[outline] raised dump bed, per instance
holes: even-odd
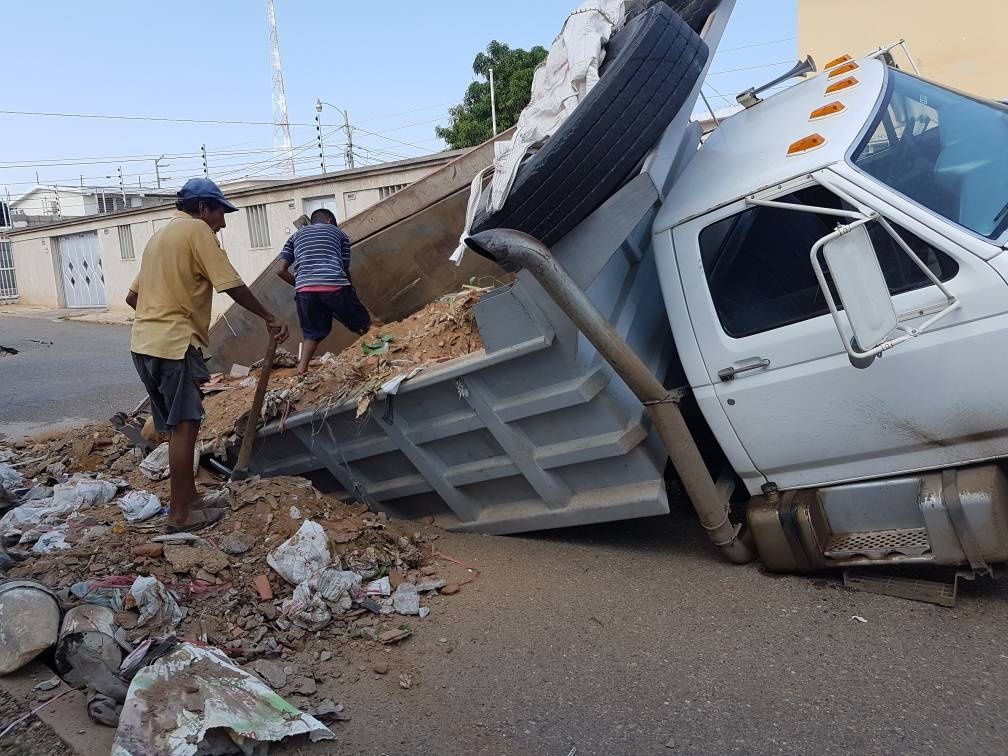
[[[639,401],[527,273],[520,273],[514,282],[483,295],[474,312],[485,349],[423,372],[402,384],[397,395],[373,401],[370,412],[358,420],[356,400],[305,410],[264,428],[257,439],[251,468],[264,475],[327,473],[361,500],[399,516],[445,515],[445,526],[499,534],[650,515],[669,511],[663,481],[666,457]],[[649,228],[658,194],[648,176],[642,173],[578,229],[595,241],[589,247],[574,233],[554,250],[559,260],[577,258],[578,266],[568,266],[590,297],[657,375],[666,375],[674,353],[649,243]]]

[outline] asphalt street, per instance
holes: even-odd
[[[0,345],[19,350],[17,355],[0,356],[0,438],[15,438],[108,418],[116,412],[132,410],[145,394],[131,362],[129,350],[129,327],[86,323],[30,317],[0,315]]]

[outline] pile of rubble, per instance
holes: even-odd
[[[348,400],[357,401],[358,416],[363,415],[382,388],[398,377],[415,375],[421,371],[480,350],[483,346],[472,310],[482,294],[490,289],[470,286],[459,292],[442,297],[406,319],[388,324],[377,324],[338,355],[326,354],[315,360],[308,375],[299,379],[289,367],[296,365],[296,359],[288,354],[276,366],[270,379],[261,419],[263,423],[311,407],[332,406]],[[207,449],[222,458],[237,446],[246,422],[254,388],[256,364],[249,368],[234,365],[229,375],[215,375],[204,403],[207,415],[201,428],[200,437]]]
[[[68,684],[88,688],[88,710],[94,721],[117,726],[119,753],[153,752],[174,735],[178,717],[151,717],[145,706],[153,690],[175,685],[182,693],[172,697],[191,717],[186,737],[204,738],[208,729],[238,723],[252,710],[260,720],[255,737],[263,741],[300,733],[327,738],[333,734],[321,720],[348,718],[342,707],[324,696],[321,684],[346,672],[350,655],[373,655],[408,638],[437,607],[438,596],[455,594],[475,573],[436,553],[437,531],[426,524],[393,521],[358,504],[322,494],[306,478],[284,477],[229,482],[200,467],[199,491],[231,512],[221,523],[196,534],[165,534],[167,480],[161,480],[158,451],[141,454],[122,431],[94,426],[0,450],[0,579],[0,637],[0,674],[6,674],[53,646],[58,670]],[[189,708],[223,688],[228,706]],[[25,607],[26,595],[48,620],[35,620]],[[413,676],[403,672],[398,685],[410,688]],[[377,674],[388,673],[388,664],[373,666]]]

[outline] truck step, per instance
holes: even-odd
[[[911,557],[922,557],[932,549],[926,528],[921,527],[859,532],[833,533],[824,552],[826,557],[838,560],[861,556],[873,559],[882,559],[891,554],[896,554]]]

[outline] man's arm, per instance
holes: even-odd
[[[295,278],[291,273],[289,269],[291,263],[288,259],[280,258],[280,264],[276,272],[277,276],[290,285],[295,286]]]
[[[272,312],[264,306],[245,284],[229,288],[224,291],[234,302],[266,321],[267,328],[278,344],[287,340],[289,334],[287,324],[276,319]]]
[[[138,297],[138,293],[131,289],[126,296],[125,300],[129,307],[136,311]]]
[[[348,236],[343,231],[343,237],[341,241],[341,260],[343,264],[345,274],[351,285],[353,285],[350,266],[351,266],[351,243]]]
[[[193,249],[196,261],[203,274],[211,283],[216,291],[226,293],[238,304],[264,320],[270,334],[280,343],[288,339],[288,326],[276,319],[274,315],[265,307],[259,301],[243,282],[220,246],[218,240],[206,225],[206,232],[200,231],[193,240]]]

